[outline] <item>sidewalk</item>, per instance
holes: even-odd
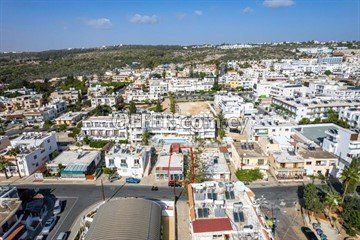
[[[81,227],[81,222],[83,218],[83,216],[98,206],[98,205],[104,203],[101,201],[96,203],[95,203],[87,208],[82,212],[80,213],[72,225],[70,229],[70,233],[68,239],[69,240],[74,240],[78,233]]]

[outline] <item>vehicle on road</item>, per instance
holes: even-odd
[[[168,182],[168,186],[172,187],[176,186],[174,187],[181,187],[181,184],[178,182],[171,180]]]
[[[140,183],[140,179],[135,178],[131,177],[127,177],[129,178],[126,178],[126,183],[132,183],[136,184]]]
[[[154,191],[158,191],[158,187],[156,186],[152,186],[151,190]]]
[[[56,218],[57,217],[53,216],[49,218],[46,222],[41,232],[42,235],[48,235],[54,226],[56,222]]]
[[[41,240],[45,239],[44,235],[40,234],[41,235],[36,236],[35,240]]]
[[[118,180],[121,179],[121,176],[117,175],[109,175],[109,182],[113,182]]]
[[[306,227],[302,227],[301,230],[304,234],[308,240],[318,240],[317,236],[315,234],[310,228]]]
[[[62,205],[60,200],[56,200],[55,205],[54,203],[53,214],[56,215],[57,215],[61,213],[62,211]]]
[[[56,239],[57,240],[66,240],[68,236],[69,235],[65,232],[60,232]]]

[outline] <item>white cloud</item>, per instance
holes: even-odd
[[[246,8],[242,9],[242,13],[247,14],[254,12],[253,11],[253,9],[249,7],[244,7]]]
[[[110,20],[106,18],[101,18],[97,19],[94,19],[86,20],[85,23],[87,25],[94,28],[99,29],[108,29],[112,27],[112,24]]]
[[[184,13],[178,13],[177,15],[176,13],[176,18],[179,20],[183,20],[186,16],[188,14]]]
[[[159,20],[157,16],[155,15],[150,16],[146,15],[135,14],[130,18],[130,22],[136,24],[155,24],[159,22]]]
[[[295,4],[294,0],[264,0],[263,5],[264,3],[264,6],[271,8],[278,8],[285,7],[289,7]]]
[[[198,16],[202,16],[203,15],[203,11],[199,10],[196,10],[195,9],[194,14]]]

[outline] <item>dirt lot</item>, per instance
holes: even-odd
[[[210,113],[210,110],[207,102],[203,101],[205,102],[180,102],[176,103],[176,109],[177,113],[182,114],[187,114],[196,115],[202,113]],[[165,111],[163,112],[170,112],[169,103],[169,99],[165,99],[163,103],[162,104],[163,108]]]

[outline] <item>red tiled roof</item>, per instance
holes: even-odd
[[[199,219],[192,222],[193,228],[193,232],[195,233],[212,232],[227,231],[231,231],[232,229],[232,227],[229,218],[214,218],[210,219]]]

